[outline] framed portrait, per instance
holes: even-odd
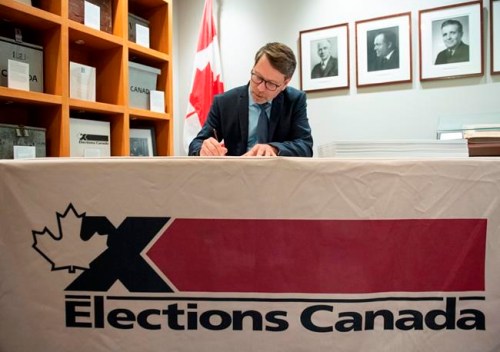
[[[156,148],[155,133],[154,128],[130,128],[130,156],[152,156],[156,155]]]
[[[357,86],[359,87],[410,82],[412,81],[411,41],[411,12],[359,21],[356,22],[356,52],[357,74]]]
[[[481,75],[484,73],[483,60],[482,14],[482,1],[474,1],[465,3],[423,10],[419,11],[419,22],[420,40],[419,44],[420,54],[420,81]]]
[[[349,37],[348,23],[301,31],[299,43],[300,47],[299,51],[300,55],[301,89],[308,92],[332,89],[340,89],[349,87]]]
[[[491,74],[500,74],[500,0],[490,0],[490,12],[491,34],[490,38],[491,42]]]

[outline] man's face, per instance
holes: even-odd
[[[374,42],[374,49],[377,57],[385,57],[389,52],[389,47],[385,39],[383,34],[380,34],[375,37]]]
[[[255,65],[252,70],[257,78],[265,80],[258,84],[251,79],[250,82],[250,91],[253,99],[256,103],[261,104],[273,99],[283,90],[285,89],[290,80],[291,79],[285,79],[285,76],[280,72],[272,67],[266,55],[263,55]],[[278,86],[274,91],[267,88],[265,81],[269,82]]]
[[[317,47],[318,53],[318,55],[322,61],[326,60],[330,55],[330,46],[328,42],[324,41],[319,43],[318,44],[318,49]]]
[[[442,35],[443,41],[446,46],[448,49],[452,49],[456,47],[461,41],[462,37],[462,33],[459,30],[459,26],[455,24],[449,24],[451,25],[447,25],[442,28]]]

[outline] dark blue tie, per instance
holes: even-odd
[[[269,142],[269,136],[268,138],[269,130],[269,120],[266,112],[266,108],[271,104],[269,103],[266,103],[262,104],[258,104],[258,105],[261,110],[258,121],[256,134],[257,136],[257,143],[265,143]]]

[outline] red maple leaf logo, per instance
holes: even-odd
[[[189,98],[190,102],[199,118],[202,127],[206,119],[214,96],[224,91],[223,83],[220,80],[220,75],[217,75],[216,80],[213,79],[213,72],[209,63],[203,70],[196,70],[196,72],[193,83],[192,91]]]

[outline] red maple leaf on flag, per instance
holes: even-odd
[[[223,84],[217,75],[215,82],[212,77],[213,73],[209,63],[203,70],[197,70],[194,78],[193,87],[189,98],[190,102],[199,118],[201,127],[203,125],[207,117],[213,96],[223,91]]]

